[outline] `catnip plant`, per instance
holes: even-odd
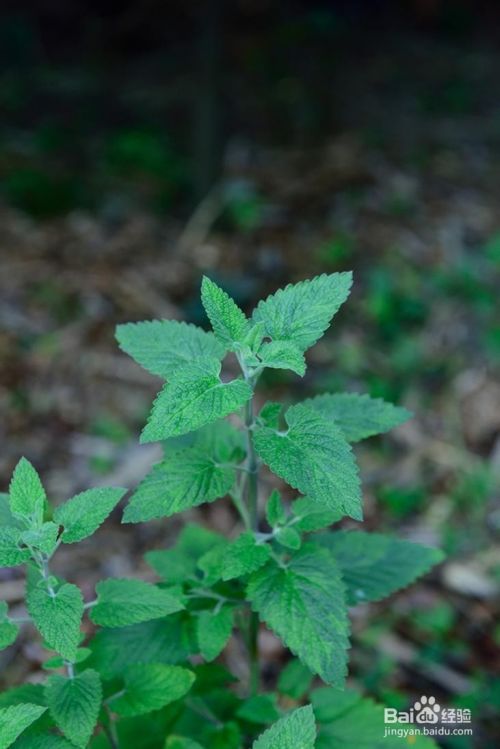
[[[94,533],[124,497],[125,488],[97,488],[84,491],[52,510],[37,472],[25,458],[16,466],[8,492],[0,497],[0,566],[26,565],[26,617],[11,617],[6,602],[0,602],[0,648],[13,645],[21,625],[37,630],[48,653],[43,665],[48,674],[45,682],[20,685],[0,694],[0,749],[264,749],[345,749],[407,746],[406,739],[384,737],[383,708],[345,686],[349,645],[349,608],[381,599],[408,585],[441,560],[441,551],[378,533],[330,528],[344,517],[360,522],[363,516],[360,481],[352,444],[401,424],[411,415],[405,409],[356,393],[326,393],[289,406],[270,401],[257,408],[254,395],[265,368],[289,370],[300,377],[306,372],[305,352],[320,339],[350,292],[351,273],[333,273],[285,287],[258,304],[250,319],[224,291],[208,278],[202,279],[202,299],[213,333],[182,322],[163,320],[119,325],[116,335],[121,348],[150,373],[164,380],[141,436],[141,443],[162,442],[164,457],[138,485],[123,512],[124,523],[139,523],[172,516],[224,497],[233,504],[238,523],[229,539],[200,524],[186,523],[172,548],[149,550],[145,559],[160,581],[153,583],[134,578],[105,579],[96,584],[95,599],[85,602],[78,586],[54,574],[51,561],[61,545],[83,541]],[[259,650],[259,632],[265,624],[292,654],[277,678],[270,678]],[[239,376],[221,375],[223,359],[229,355],[239,365]],[[429,738],[416,736],[413,743],[422,749],[435,745]],[[274,486],[289,485],[286,501]],[[246,670],[237,654],[246,652]]]

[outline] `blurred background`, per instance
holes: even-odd
[[[0,489],[5,491],[14,465],[23,453],[38,467],[55,503],[96,483],[135,485],[159,456],[157,446],[137,446],[138,434],[159,384],[118,350],[113,333],[117,322],[168,316],[206,325],[199,299],[200,276],[206,272],[250,311],[256,300],[284,284],[323,272],[354,269],[355,289],[328,334],[311,352],[304,380],[273,370],[262,381],[267,398],[304,398],[321,390],[354,389],[390,399],[415,411],[415,419],[386,438],[370,440],[355,449],[363,470],[367,530],[382,530],[445,548],[447,562],[411,589],[377,605],[359,607],[354,611],[351,683],[389,705],[403,710],[422,694],[434,695],[443,706],[471,708],[475,739],[447,739],[443,747],[497,747],[500,699],[499,548],[494,542],[499,527],[500,423],[500,179],[500,8],[496,2],[457,0],[303,0],[239,0],[103,2],[79,0],[5,0],[0,11],[0,444]],[[145,548],[164,546],[178,531],[181,519],[121,527],[119,511],[94,538],[59,554],[61,569],[91,596],[96,579],[111,574],[150,574],[140,557]],[[26,633],[18,648],[0,653],[0,686],[39,678],[42,652]],[[0,570],[0,597],[16,607],[23,597],[23,582],[17,571]],[[271,685],[285,657],[275,639],[262,632],[266,679]],[[223,501],[197,514],[209,524],[227,532],[236,521]]]

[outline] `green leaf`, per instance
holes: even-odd
[[[291,659],[280,674],[277,687],[280,693],[291,697],[296,700],[300,699],[308,692],[313,679],[313,675],[309,669],[303,665],[301,661],[297,659]]]
[[[11,621],[8,617],[8,604],[4,601],[0,601],[0,651],[11,645],[16,639],[19,629],[18,625]]]
[[[230,542],[225,541],[211,549],[200,557],[197,564],[197,568],[203,572],[203,587],[211,587],[221,580],[224,569],[224,553]]]
[[[121,349],[127,353],[137,362],[148,371],[167,380],[177,370],[187,364],[200,359],[211,358],[222,359],[225,353],[225,349],[217,340],[213,334],[205,331],[198,327],[181,322],[168,320],[156,320],[136,323],[130,323],[117,326],[116,337]]]
[[[307,497],[301,497],[294,501],[291,506],[295,521],[294,526],[298,531],[307,532],[315,531],[329,526],[338,521],[342,518],[342,512],[326,508],[320,505],[315,501]]]
[[[250,327],[243,342],[243,346],[248,348],[251,353],[255,354],[260,347],[265,334],[265,326],[263,322],[249,321]]]
[[[58,525],[50,521],[44,523],[38,528],[23,532],[21,538],[22,542],[50,556],[56,547],[59,533],[59,529]]]
[[[162,579],[172,584],[181,583],[190,578],[195,577],[199,559],[213,548],[226,542],[223,537],[201,526],[193,524],[187,524],[182,530],[174,547],[170,549],[147,552],[145,558],[148,563]]]
[[[186,660],[190,653],[189,623],[190,619],[181,613],[117,629],[108,629],[99,631],[90,643],[92,654],[87,663],[100,672],[105,680],[119,676],[129,666],[141,663],[156,663],[177,664]]]
[[[211,726],[207,731],[207,736],[204,736],[204,741],[206,741],[210,749],[240,749],[243,745],[243,739],[239,725],[234,720],[226,723],[221,727]]]
[[[348,600],[351,606],[366,601],[377,601],[410,584],[437,564],[443,560],[444,556],[441,550],[380,534],[357,531],[339,531],[316,535],[313,540],[332,553],[341,570],[347,590]]]
[[[413,415],[404,408],[398,407],[379,398],[372,398],[366,394],[346,393],[339,393],[335,394],[322,394],[302,402],[307,406],[321,414],[324,419],[333,420],[341,430],[348,442],[356,442],[371,436],[384,433],[408,420]]]
[[[236,472],[231,467],[219,465],[203,448],[194,447],[186,449],[168,456],[160,463],[156,465],[137,487],[124,513],[123,522],[139,522],[161,517],[167,517],[226,495],[234,484]]]
[[[275,534],[275,540],[281,545],[292,550],[296,550],[300,548],[302,542],[300,534],[294,528],[290,527],[282,527],[284,528],[279,528]]]
[[[99,675],[96,671],[88,669],[72,678],[68,678],[58,675],[51,676],[47,682],[45,692],[50,713],[57,726],[70,741],[81,749],[85,749],[93,733],[97,722],[102,700],[102,688]]]
[[[261,694],[251,697],[244,701],[240,708],[236,711],[236,716],[243,720],[258,724],[269,724],[279,719],[280,715],[277,705],[276,695],[272,694]]]
[[[40,717],[46,710],[46,708],[35,704],[26,703],[0,708],[0,749],[8,749],[22,732]]]
[[[209,319],[217,339],[227,348],[232,348],[234,343],[243,341],[249,330],[249,322],[243,312],[229,295],[204,275],[202,282],[201,291],[201,297],[204,308]]]
[[[29,461],[23,457],[18,463],[14,471],[9,488],[10,508],[14,516],[26,519],[36,524],[41,524],[45,507],[46,495],[38,474]]]
[[[106,487],[108,488],[95,488],[79,493],[55,509],[54,519],[64,530],[61,537],[63,542],[72,543],[80,541],[94,533],[110,514],[128,489]]]
[[[304,376],[306,369],[306,364],[304,355],[300,349],[293,343],[289,341],[278,341],[264,342],[258,352],[258,355],[264,367],[276,369],[287,369],[291,370],[300,376]]]
[[[82,595],[78,587],[72,584],[63,583],[52,596],[41,584],[28,589],[27,598],[27,605],[28,611],[39,631],[49,647],[71,662],[74,660],[80,639],[80,625],[84,609]]]
[[[287,518],[286,510],[281,499],[280,493],[275,488],[269,497],[266,507],[266,517],[267,521],[272,528],[285,522]]]
[[[229,606],[224,606],[218,611],[202,611],[197,618],[196,627],[196,633],[200,651],[205,660],[210,661],[215,659],[222,651],[226,645],[231,635],[233,626],[233,608]]]
[[[306,544],[291,560],[287,567],[283,568],[272,561],[251,576],[248,586],[247,595],[255,612],[313,672],[318,674],[325,682],[341,686],[345,680],[349,629],[346,605],[344,599],[344,588],[338,568],[328,551],[316,548],[311,544]]]
[[[42,667],[45,670],[54,670],[62,668],[65,666],[65,660],[60,656],[54,656],[43,662]],[[91,654],[91,650],[88,648],[78,648],[74,662],[76,664],[80,663],[86,660]]]
[[[13,527],[22,529],[26,526],[21,520],[13,515],[10,508],[10,501],[9,494],[5,493],[0,493],[0,528],[3,529],[6,527]]]
[[[100,582],[96,585],[97,603],[91,610],[90,617],[94,623],[107,627],[121,627],[169,615],[182,609],[183,605],[166,590],[161,589],[154,585],[141,580],[133,579],[117,579],[111,578]]]
[[[21,564],[27,561],[30,557],[30,551],[25,548],[20,548],[19,544],[21,543],[22,530],[11,527],[0,528],[0,567],[13,567]]]
[[[279,429],[281,415],[283,408],[283,403],[268,401],[264,405],[258,415],[257,421],[261,425],[275,429]]]
[[[143,664],[136,666],[131,666],[125,671],[124,678],[125,684],[124,693],[117,697],[108,699],[112,710],[122,716],[133,716],[145,714],[159,709],[181,698],[189,691],[195,678],[192,672],[182,667],[159,664]]]
[[[356,463],[350,447],[335,424],[327,422],[314,411],[299,404],[289,408],[285,415],[289,430],[283,432],[260,426],[254,431],[254,444],[259,455],[275,473],[304,494],[334,510],[341,510],[346,514],[358,520],[362,519],[361,493]]]
[[[258,543],[252,533],[246,532],[239,536],[236,540],[228,545],[224,552],[222,570],[222,579],[226,581],[234,579],[250,573],[260,568],[267,562],[271,555],[270,547],[265,543]]]
[[[74,749],[74,745],[69,742],[61,736],[52,733],[35,731],[30,730],[19,737],[13,746],[13,749]]]
[[[242,461],[246,454],[246,439],[242,430],[236,428],[225,419],[221,419],[206,425],[194,432],[167,440],[165,444],[165,454],[167,458],[182,450],[190,448],[201,450],[212,457],[215,462],[222,463],[232,462],[237,463]]]
[[[178,370],[175,377],[175,381],[165,385],[156,398],[147,423],[141,435],[142,443],[162,440],[187,433],[217,420],[242,407],[253,394],[249,384],[238,378],[224,384],[220,379],[220,362],[213,360],[205,362],[207,370],[203,372],[186,368],[182,372]]]
[[[39,684],[25,683],[19,686],[11,688],[5,691],[0,692],[0,707],[5,707],[22,704],[27,702],[45,707],[46,703],[45,701],[43,685]]]
[[[252,749],[314,749],[316,736],[316,727],[312,707],[309,705],[300,708],[286,715],[260,736],[252,745]]]
[[[317,341],[328,327],[333,316],[348,297],[352,283],[352,274],[349,272],[318,276],[310,280],[306,280],[294,285],[289,285],[259,303],[253,314],[254,320],[265,323],[266,334],[275,341],[288,341],[294,343],[299,350],[304,351]]]
[[[74,749],[74,745],[61,736],[45,731],[39,731],[31,728],[19,737],[13,746],[13,749]]]
[[[183,737],[179,736],[169,736],[166,741],[165,748],[163,749],[204,749],[200,744],[188,738]]]
[[[384,708],[371,700],[363,697],[351,690],[340,691],[328,688],[321,688],[312,692],[311,699],[316,719],[319,725],[319,734],[315,749],[332,749],[336,747],[343,749],[394,749],[408,747],[409,739],[390,736],[385,736]],[[430,738],[414,735],[410,744],[418,749],[437,749],[437,745]],[[395,724],[401,727],[412,727],[407,725]]]

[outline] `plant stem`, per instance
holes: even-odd
[[[107,737],[112,749],[119,749],[119,740],[115,724],[112,717],[111,711],[105,702],[104,706],[105,710],[108,717],[108,724],[104,723],[102,724]]]
[[[245,417],[245,423],[247,439],[247,461],[248,473],[246,479],[246,500],[251,529],[255,534],[258,530],[258,465],[252,437],[252,431],[254,420],[252,399],[246,404]],[[251,612],[248,627],[248,640],[247,644],[249,664],[249,692],[252,696],[258,692],[260,679],[258,655],[258,643],[259,621],[256,613]]]
[[[40,572],[45,582],[48,594],[52,599],[56,599],[56,594],[51,582],[51,576],[49,566],[49,559],[45,554],[38,560],[34,557],[35,562],[39,565]],[[69,661],[65,660],[65,665],[66,673],[69,679],[74,679],[75,674],[74,669],[74,664]]]
[[[245,423],[247,439],[247,449],[248,473],[246,485],[247,491],[246,496],[248,513],[249,513],[251,528],[255,533],[258,529],[258,468],[257,459],[253,443],[252,435],[251,431],[253,427],[253,407],[252,400],[247,402],[245,416]]]

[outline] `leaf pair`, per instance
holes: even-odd
[[[165,459],[154,467],[136,489],[124,513],[124,522],[139,522],[159,517],[170,516],[177,513],[224,496],[230,491],[235,481],[235,470],[243,455],[242,442],[242,435],[227,422],[222,421],[209,425],[197,433],[191,445],[181,449],[168,449]]]
[[[65,737],[80,749],[85,749],[96,727],[102,702],[103,690],[99,674],[94,669],[88,669],[71,678],[55,675],[49,678],[45,687],[46,700],[52,718]],[[160,709],[184,696],[193,684],[194,674],[186,668],[162,664],[142,664],[125,669],[123,676],[123,688],[117,693],[108,698],[107,703],[113,712],[124,717],[132,717],[149,713]]]
[[[247,356],[250,371],[264,367],[289,368],[302,375],[305,370],[304,351],[322,335],[333,316],[348,295],[352,281],[351,273],[334,273],[286,287],[258,305],[250,322],[242,311],[227,294],[208,278],[204,278],[202,286],[202,300],[214,331],[210,334],[196,327],[173,321],[155,321],[117,326],[117,338],[121,347],[149,371],[169,380],[157,397],[147,424],[141,436],[142,442],[157,441],[189,432],[241,408],[251,396],[251,389],[240,378],[226,383],[220,381],[220,361],[228,349],[241,353],[244,369]]]

